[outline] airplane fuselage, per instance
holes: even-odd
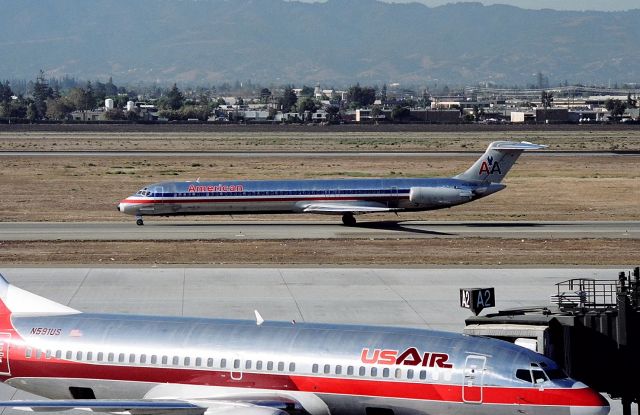
[[[280,322],[268,322],[258,325],[253,321],[87,314],[82,313],[59,316],[11,317],[12,329],[0,333],[0,344],[5,355],[0,368],[3,380],[10,385],[48,398],[133,399],[170,398],[174,396],[211,399],[238,396],[263,402],[272,399],[290,398],[296,407],[314,415],[497,414],[604,414],[608,408],[599,394],[562,374],[553,362],[534,352],[499,340],[417,329],[350,325],[346,326]]]
[[[447,208],[474,200],[503,189],[504,185],[495,183],[485,184],[449,178],[408,178],[404,179],[343,179],[323,180],[235,181],[205,182],[164,182],[150,185],[119,203],[120,212],[139,216],[150,215],[167,216],[197,214],[278,213],[301,213],[310,206],[321,204],[348,204],[350,208],[357,208],[358,204],[368,207],[399,211],[420,211]],[[419,194],[420,189],[429,189],[429,193]]]

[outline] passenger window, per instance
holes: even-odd
[[[268,361],[267,366],[267,370],[271,371],[272,369],[273,371],[273,363],[272,361]]]
[[[55,354],[55,358],[61,359],[60,358],[62,357],[62,352],[61,350],[57,350]]]
[[[278,362],[278,371],[284,371],[284,362]]]
[[[251,360],[247,360],[245,363],[245,368],[246,370],[251,369],[252,364]]]
[[[82,360],[83,353],[80,351],[79,350],[76,354],[76,360],[78,361]]]
[[[527,369],[517,369],[516,374],[516,378],[517,378],[526,382],[531,383],[532,383],[531,372]]]
[[[40,359],[42,356],[42,351],[38,349],[36,351],[36,359]]]
[[[114,362],[114,353],[108,353],[108,362]]]
[[[103,352],[99,352],[97,355],[97,361],[102,362],[104,357],[104,356]]]
[[[352,366],[348,366],[347,369],[347,375],[349,376],[353,376],[354,372],[354,367]]]
[[[72,351],[67,351],[66,354],[66,359],[69,360],[71,359],[73,354]]]
[[[329,374],[330,372],[330,365],[326,364],[325,366],[324,364],[324,374]]]
[[[179,357],[177,356],[173,356],[172,361],[172,365],[176,366],[179,365]]]
[[[384,368],[382,374],[383,377],[385,378],[389,377],[389,372],[390,374],[389,368]]]
[[[163,355],[161,361],[162,365],[167,365],[168,361],[168,357],[169,356]]]
[[[208,358],[207,361],[207,367],[212,367],[214,362],[213,359],[214,358]]]
[[[220,368],[226,368],[226,359],[221,359],[220,364]]]
[[[135,356],[136,358],[135,354],[130,354],[129,357],[129,363],[135,363]]]
[[[413,379],[414,375],[414,370],[412,369],[408,369],[407,372],[407,379]]]
[[[89,351],[91,352],[87,352],[86,359],[86,360],[91,361],[93,358],[93,352]]]
[[[118,362],[120,362],[121,363],[125,361],[125,355],[124,353],[120,353],[118,358]]]
[[[359,369],[359,376],[365,376],[366,372],[366,368],[362,366]]]
[[[146,364],[146,354],[141,354],[140,359],[140,363],[142,364]]]
[[[156,363],[157,365],[157,355],[151,355],[150,363],[155,365]]]
[[[202,358],[198,357],[195,361],[195,365],[196,367],[200,367],[202,364]]]
[[[370,376],[372,377],[376,377],[377,375],[378,369],[376,367],[372,367],[370,372]]]
[[[185,357],[184,360],[184,366],[189,366],[190,364],[190,357]]]
[[[426,371],[425,370],[421,370],[419,376],[420,380],[425,380],[427,375]]]
[[[312,367],[312,373],[318,373],[318,368],[319,370],[318,364],[313,364]]]
[[[31,358],[32,353],[32,349],[30,348],[26,348],[25,351],[25,357],[27,358]]]
[[[236,369],[240,368],[240,361],[239,359],[235,359],[233,365],[234,368]]]
[[[402,377],[402,370],[399,368],[398,367],[395,371],[395,378],[399,378],[398,379]]]
[[[295,363],[293,362],[292,361],[289,365],[289,372],[295,372]]]
[[[262,370],[263,366],[263,362],[260,360],[256,362],[256,369],[258,370]]]
[[[342,366],[340,365],[336,365],[335,370],[335,374],[340,375],[342,372]]]

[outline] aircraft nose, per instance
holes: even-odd
[[[604,396],[595,390],[588,387],[581,382],[576,382],[573,386],[574,390],[581,390],[583,394],[580,400],[580,405],[575,405],[575,400],[570,407],[570,415],[607,415],[610,410],[609,402],[604,397]]]

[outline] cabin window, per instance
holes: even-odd
[[[260,360],[256,362],[256,369],[258,370],[262,370],[263,364],[264,363]]]
[[[129,363],[135,363],[135,356],[136,358],[135,354],[130,354],[129,357]]]
[[[372,377],[376,377],[377,375],[378,369],[376,367],[372,367],[370,372],[370,376]]]
[[[72,359],[73,353],[72,351],[67,351],[66,354],[65,358],[68,360]]]
[[[226,359],[221,359],[220,364],[220,368],[226,368]]]
[[[323,369],[324,374],[329,374],[330,372],[330,365],[326,364],[325,366],[324,364],[324,371]]]
[[[176,366],[179,365],[179,357],[177,356],[173,356],[172,361],[172,365]]]
[[[271,371],[272,370],[273,370],[274,365],[272,361],[268,361],[267,366],[267,370]]]
[[[212,367],[214,362],[213,358],[208,358],[207,361],[207,367]]]
[[[157,364],[157,355],[151,355],[150,363],[153,364]]]
[[[190,366],[190,357],[185,357],[184,360],[184,366]]]
[[[27,358],[31,358],[32,354],[32,349],[28,348],[26,348],[25,351],[25,357]]]
[[[295,363],[293,362],[292,361],[289,365],[289,372],[295,372]]]
[[[120,353],[118,357],[118,362],[123,363],[125,360],[125,355],[124,353]]]
[[[195,361],[195,366],[198,367],[202,366],[202,359],[201,357],[197,357]]]
[[[146,362],[146,354],[141,354],[140,358],[140,362],[141,364],[145,364]]]
[[[48,359],[52,358],[51,357],[51,350],[46,350],[45,354],[45,358]]]
[[[427,375],[427,374],[425,370],[421,370],[419,376],[419,377],[421,380],[425,380]]]
[[[86,360],[91,361],[93,358],[93,352],[89,351],[90,352],[87,352],[86,356]]]
[[[55,358],[60,359],[62,356],[62,352],[61,350],[57,350],[55,353]]]
[[[234,369],[236,369],[240,368],[240,361],[239,359],[235,359],[233,365]]]
[[[352,376],[354,373],[354,367],[352,366],[348,366],[347,369],[347,375]]]
[[[103,362],[104,354],[103,352],[99,352],[97,355],[97,361],[101,362],[102,360]]]
[[[359,376],[365,376],[366,372],[366,368],[362,366],[359,369]]]
[[[318,368],[319,370],[318,364],[313,364],[312,367],[312,373],[318,373]]]
[[[284,362],[278,362],[278,371],[282,372],[283,370],[284,372]]]
[[[335,370],[335,374],[340,375],[342,372],[342,366],[340,365],[336,365]]]
[[[42,351],[38,349],[36,351],[36,359],[40,359],[42,356]]]
[[[247,370],[251,369],[252,364],[251,360],[247,360],[245,363],[245,370]]]
[[[108,353],[108,357],[107,358],[108,362],[114,362],[114,353]]]
[[[83,352],[82,351],[78,351],[77,353],[76,351],[76,360],[78,361],[82,360],[83,354]]]
[[[408,369],[407,372],[407,379],[413,379],[414,374],[414,370],[412,369]]]
[[[390,372],[389,368],[384,368],[382,372],[382,376],[385,378],[389,377]]]
[[[167,365],[168,361],[168,357],[169,356],[163,355],[161,361],[162,365]]]

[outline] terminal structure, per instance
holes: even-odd
[[[535,350],[558,362],[571,377],[579,380],[614,399],[621,399],[624,415],[631,415],[631,404],[640,402],[640,349],[640,267],[636,267],[632,272],[620,272],[617,279],[601,280],[581,278],[569,280],[556,284],[556,293],[551,296],[549,306],[512,309],[466,319],[465,334],[489,336],[512,341]]]

